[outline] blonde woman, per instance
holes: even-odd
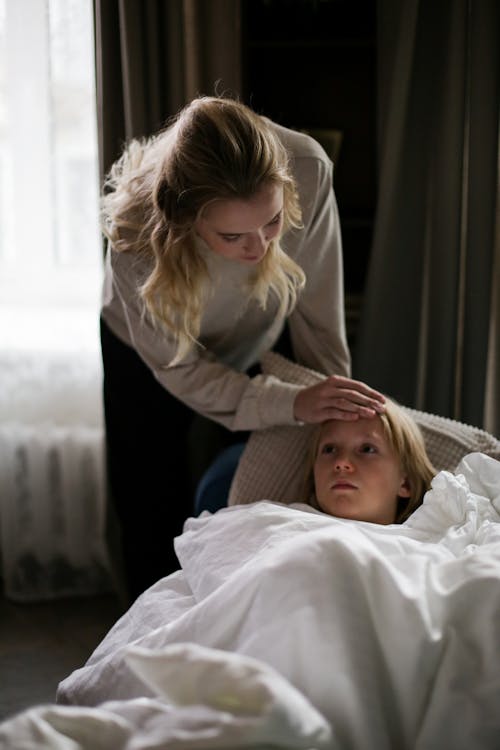
[[[337,420],[328,421],[319,426],[313,437],[306,473],[306,484],[304,495],[312,506],[332,516],[387,525],[404,522],[422,503],[425,492],[430,488],[430,483],[436,472],[427,454],[423,437],[418,426],[409,414],[393,401],[387,398],[385,412],[370,418],[363,418],[349,422]]]
[[[131,142],[108,176],[103,203],[104,230],[109,240],[102,310],[102,339],[108,466],[111,493],[121,525],[126,576],[132,596],[177,567],[172,541],[192,509],[187,443],[194,412],[223,426],[226,443],[250,430],[299,421],[312,423],[334,418],[349,420],[383,411],[383,397],[365,384],[349,379],[350,359],[345,337],[342,256],[338,214],[332,186],[332,166],[321,147],[309,137],[274,124],[237,101],[215,97],[199,97],[182,110],[163,131],[148,140]],[[298,362],[332,376],[319,385],[304,389],[255,372],[261,354],[276,347],[287,322],[291,354]]]

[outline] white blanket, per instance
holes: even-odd
[[[260,736],[241,729],[240,740],[224,740],[224,721],[217,724],[212,716],[213,744],[178,744],[171,747],[326,747],[344,750],[425,750],[496,750],[500,744],[500,463],[481,454],[469,454],[453,475],[445,471],[437,475],[423,505],[403,526],[381,526],[332,518],[300,504],[290,507],[264,502],[249,506],[237,506],[190,520],[176,545],[183,571],[164,579],[147,591],[112,629],[84,667],[68,677],[59,687],[58,702],[93,707],[111,700],[134,706],[137,698],[166,701],[168,705],[216,708],[236,720],[251,715],[260,726]],[[245,667],[248,656],[255,675],[261,668],[274,687],[259,704],[241,686],[241,672],[229,669],[222,683],[203,667],[204,659]],[[173,644],[197,644],[175,651]],[[149,668],[138,668],[137,658]]]
[[[104,702],[97,707],[49,706],[35,707],[0,725],[0,746],[1,750],[158,750],[193,750],[197,748],[256,748],[260,750],[323,749],[331,748],[331,731],[328,723],[301,694],[271,668],[253,659],[192,644],[179,644],[152,651],[130,646],[125,657],[132,671],[148,693],[148,685],[157,696]]]

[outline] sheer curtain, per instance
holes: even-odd
[[[500,431],[500,405],[498,395],[500,346],[499,293],[499,112],[500,90],[500,4],[494,0],[441,0],[379,0],[379,142],[380,164],[379,197],[373,246],[354,364],[356,375],[411,406],[483,427],[497,435]]]
[[[105,489],[100,355],[98,345],[98,307],[101,276],[101,246],[98,222],[98,182],[91,0],[69,3],[64,0],[0,0],[0,483],[0,571],[6,595],[22,601],[72,594],[87,594],[110,588],[110,577],[105,541]]]
[[[130,0],[0,0],[0,573],[8,597],[26,600],[95,592],[110,587],[110,568],[105,541],[106,489],[98,320],[103,248],[98,223],[99,179],[119,154],[126,139],[151,134],[193,96],[217,90],[238,93],[240,73],[240,8],[238,0],[149,0],[143,3]]]

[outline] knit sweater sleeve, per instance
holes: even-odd
[[[290,318],[290,332],[295,355],[298,362],[328,375],[333,374],[349,375],[351,365],[345,330],[343,262],[339,217],[332,181],[333,164],[324,156],[319,158],[308,156],[295,159],[295,170],[303,212],[303,231],[291,237],[289,246],[284,247],[306,272],[307,283]]]
[[[272,376],[262,375],[251,377],[224,364],[212,352],[196,345],[181,362],[175,365],[170,365],[175,353],[175,341],[164,329],[153,325],[144,312],[138,292],[138,279],[134,267],[134,261],[128,253],[119,253],[109,250],[108,254],[104,298],[102,312],[104,318],[119,337],[133,347],[158,380],[169,392],[195,411],[222,424],[231,430],[255,430],[277,425],[295,424],[293,409],[295,397],[300,387],[285,383]]]

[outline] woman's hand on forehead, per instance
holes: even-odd
[[[351,421],[360,418],[371,418],[385,411],[384,396],[361,381],[354,380],[343,376],[333,375],[318,384],[302,389],[296,397],[294,405],[294,415],[296,420],[306,423],[319,423],[331,419],[347,420]]]

